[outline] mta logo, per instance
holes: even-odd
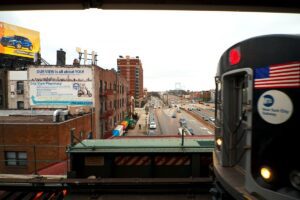
[[[274,100],[273,96],[269,95],[265,95],[263,96],[264,98],[264,103],[263,101],[264,106],[269,107],[270,107],[274,104]]]
[[[79,90],[80,86],[78,83],[74,83],[73,86],[74,91],[75,90]]]

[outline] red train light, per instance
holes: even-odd
[[[233,48],[235,49],[231,49],[229,53],[229,59],[230,65],[234,65],[239,63],[241,59],[241,54],[239,48]]]

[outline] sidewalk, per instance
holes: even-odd
[[[135,108],[135,112],[138,113],[139,119],[134,129],[129,129],[127,135],[128,136],[145,136],[147,132],[148,128],[148,115],[146,115],[145,107],[141,108]],[[141,125],[141,129],[139,129],[139,124]]]

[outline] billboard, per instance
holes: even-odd
[[[30,106],[53,107],[58,107],[71,105],[86,106],[93,106],[93,100],[94,96],[93,91],[92,72],[92,68],[86,67],[32,67],[28,69],[29,81]]]
[[[34,59],[34,54],[40,52],[40,36],[39,32],[32,30],[13,25],[2,22],[0,22],[0,54],[12,55],[14,56],[30,58]]]

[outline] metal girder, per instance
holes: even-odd
[[[297,0],[237,0],[233,1],[227,0],[161,0],[46,0],[42,1],[36,0],[1,0],[0,10],[54,10],[60,9],[64,10],[71,9],[86,9],[90,8],[109,9],[134,9],[157,10],[203,10],[226,11],[245,11],[268,12],[277,12],[300,13],[300,7]]]

